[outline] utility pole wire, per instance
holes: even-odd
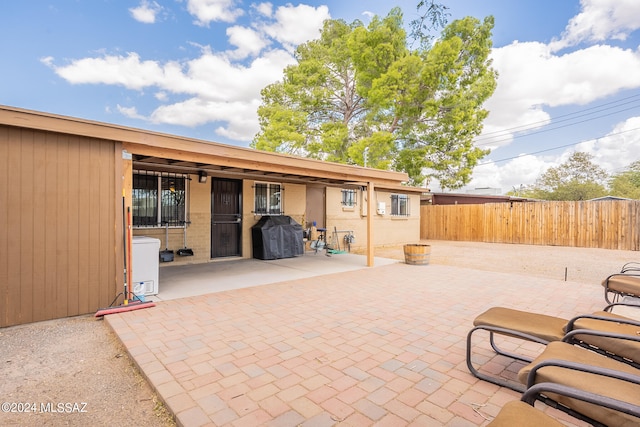
[[[558,146],[547,149],[529,153],[524,153],[519,155],[501,159],[497,160],[492,160],[485,163],[481,163],[475,166],[478,167],[485,166],[491,164],[502,162],[519,158],[531,155],[534,155],[546,152],[552,151],[577,145],[586,141],[579,141],[579,142]],[[640,128],[635,128],[622,131],[595,138],[595,140],[601,139],[606,137],[618,135],[634,131],[640,130]]]

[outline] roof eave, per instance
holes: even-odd
[[[77,118],[0,105],[0,124],[54,132],[70,134],[122,142],[125,148],[133,153],[145,155],[165,155],[181,159],[198,157],[198,161],[207,161],[231,167],[242,167],[271,172],[282,172],[283,166],[289,172],[314,177],[337,179],[346,181],[365,180],[387,185],[398,185],[408,180],[408,175],[402,172],[388,171],[292,156],[279,153],[265,152],[252,149],[134,128]]]

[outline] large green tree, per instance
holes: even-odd
[[[593,155],[583,152],[574,152],[568,160],[556,167],[551,167],[538,178],[533,186],[527,189],[523,196],[546,200],[563,201],[573,201],[588,200],[606,195],[607,191],[604,184],[608,176],[607,172],[599,166],[593,163]]]
[[[482,21],[469,17],[452,22],[443,29],[441,36],[430,48],[409,49],[400,9],[394,8],[385,18],[374,17],[366,28],[360,20],[349,24],[341,20],[326,20],[319,39],[298,46],[296,53],[297,64],[286,67],[283,80],[266,87],[262,92],[262,104],[258,110],[261,129],[252,142],[253,148],[288,153],[350,164],[364,164],[364,152],[368,153],[368,166],[408,172],[412,185],[422,185],[426,179],[437,178],[443,188],[458,188],[469,182],[474,165],[489,152],[475,147],[472,141],[482,130],[482,123],[488,112],[481,107],[496,88],[496,74],[490,67],[489,53],[492,45],[491,36],[493,17],[487,17]]]
[[[612,176],[609,182],[610,194],[614,196],[623,197],[634,199],[640,199],[640,161],[636,161],[629,165],[626,170]]]
[[[412,39],[418,42],[423,46],[428,45],[433,40],[432,32],[437,29],[445,26],[450,15],[448,11],[449,7],[434,0],[420,0],[417,5],[418,17],[410,22],[411,34]]]

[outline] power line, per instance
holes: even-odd
[[[524,135],[510,137],[506,137],[503,139],[493,140],[489,142],[479,144],[477,143],[474,145],[479,146],[484,146],[494,144],[501,142],[508,141],[512,139],[521,138],[527,136],[535,135],[552,131],[592,121],[592,120],[606,117],[626,111],[632,110],[638,107],[631,107],[625,109],[601,115],[597,117],[588,119],[581,120],[576,122],[558,126],[542,129],[538,131],[528,133]]]
[[[627,101],[636,98],[640,98],[640,94],[635,94],[618,100],[605,103],[577,111],[557,116],[549,120],[542,120],[501,130],[485,133],[476,142],[480,140],[489,139],[492,134],[501,134],[515,132],[523,132],[529,129],[534,129],[547,122],[562,122],[570,120],[572,119],[570,118],[563,119],[563,118],[572,116],[581,117],[593,114],[610,109],[635,102],[638,100],[631,101]],[[602,108],[610,105],[615,105],[612,107]],[[599,110],[587,113],[586,112],[592,110]],[[556,120],[558,119],[562,119],[564,120]]]
[[[579,141],[579,142],[558,146],[547,149],[534,152],[521,154],[519,155],[501,159],[497,160],[492,160],[491,162],[483,163],[476,165],[476,167],[488,165],[515,159],[531,155],[534,155],[546,152],[552,151],[577,145],[585,141]],[[596,140],[601,139],[605,137],[618,135],[623,134],[629,132],[636,131],[640,130],[640,128],[635,128],[622,131],[595,138]]]

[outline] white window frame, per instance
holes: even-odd
[[[399,217],[410,217],[410,197],[406,194],[391,194],[391,215]]]

